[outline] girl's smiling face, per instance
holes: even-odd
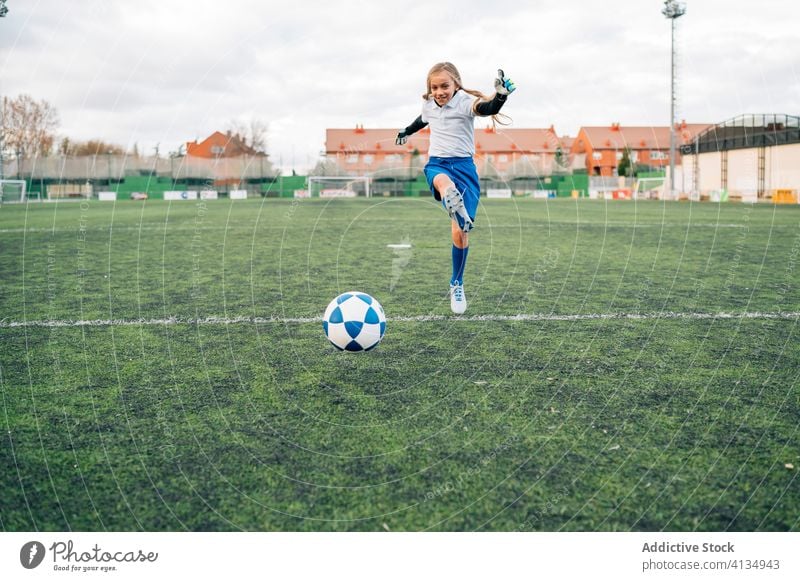
[[[445,71],[440,71],[430,75],[429,80],[429,92],[440,107],[445,105],[453,96],[457,88],[456,82],[450,74]]]

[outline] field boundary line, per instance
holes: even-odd
[[[665,311],[644,313],[588,313],[584,314],[524,313],[512,315],[476,315],[468,316],[442,315],[427,315],[387,317],[387,322],[435,322],[439,321],[462,322],[541,322],[613,320],[719,320],[800,320],[800,312],[720,312],[714,313]],[[221,325],[256,324],[298,324],[321,323],[322,315],[315,317],[228,317],[212,316],[197,318],[168,317],[164,318],[138,319],[43,320],[17,321],[4,319],[0,321],[0,329],[25,328],[99,327],[110,326]]]
[[[735,229],[746,228],[747,225],[734,223],[648,222],[634,223],[619,221],[595,222],[585,221],[581,222],[552,220],[550,221],[530,221],[526,223],[509,224],[501,223],[483,225],[482,228],[495,229],[527,229],[545,226],[564,225],[579,227],[595,226],[641,228],[731,228]],[[91,232],[135,232],[142,231],[195,232],[198,228],[193,225],[168,225],[160,223],[146,223],[139,226],[103,226],[86,229]],[[0,234],[43,233],[78,233],[79,227],[32,227],[30,228],[0,228]],[[204,225],[199,231],[232,231],[275,230],[283,229],[281,225],[265,226],[256,227],[252,224],[235,224],[231,226],[211,225]],[[424,222],[433,223],[437,220],[431,219]],[[781,228],[786,226],[776,225],[772,228]],[[389,219],[388,221],[402,221]]]

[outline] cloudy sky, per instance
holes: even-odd
[[[581,125],[669,125],[669,22],[661,15],[663,0],[550,1],[462,0],[383,2],[351,0],[299,0],[278,2],[242,0],[7,0],[9,15],[0,20],[0,93],[11,97],[24,92],[55,104],[60,116],[59,135],[82,140],[97,138],[151,152],[157,143],[163,155],[189,141],[254,117],[269,123],[268,149],[275,164],[302,172],[315,162],[324,146],[325,128],[406,126],[419,114],[426,72],[435,61],[450,60],[459,67],[465,86],[490,93],[495,70],[501,65],[519,86],[505,109],[516,127],[555,127],[559,134],[575,135]],[[677,118],[693,122],[717,122],[743,113],[768,112],[800,114],[800,3],[794,0],[687,0],[687,14],[678,21],[679,106]]]

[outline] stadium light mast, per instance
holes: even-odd
[[[0,179],[3,179],[4,176],[3,171],[3,164],[4,142],[3,129],[4,125],[3,112],[2,101],[0,101]]]
[[[671,21],[671,89],[670,112],[670,151],[669,155],[670,173],[670,198],[673,198],[675,190],[675,163],[676,143],[675,126],[676,122],[675,117],[676,93],[675,84],[676,76],[675,39],[676,19],[684,15],[686,11],[686,7],[685,3],[674,0],[665,0],[662,14]]]
[[[4,178],[3,177],[3,152],[4,148],[3,139],[2,129],[3,125],[2,113],[0,111],[0,179]],[[8,13],[8,9],[6,6],[6,0],[0,0],[0,17],[6,17]]]

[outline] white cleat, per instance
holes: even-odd
[[[446,209],[451,219],[458,221],[456,216],[460,216],[463,221],[462,231],[469,232],[473,227],[473,222],[466,209],[463,200],[463,195],[456,188],[452,187],[446,190],[443,200]]]
[[[463,314],[467,309],[467,302],[464,291],[464,288],[462,284],[450,285],[451,310],[454,314]]]
[[[446,190],[443,198],[444,206],[451,218],[454,218],[457,213],[460,214],[459,210],[464,210],[463,195],[455,187],[451,187]]]
[[[473,228],[474,224],[472,220],[467,213],[465,207],[463,210],[463,214],[459,213],[463,219],[463,226],[461,227],[462,231],[466,233],[470,232]]]

